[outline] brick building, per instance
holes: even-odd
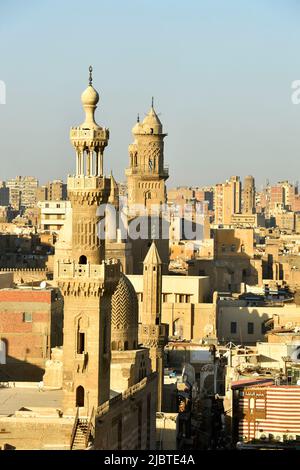
[[[0,380],[20,380],[24,381],[41,380],[44,372],[45,359],[50,358],[50,351],[51,347],[62,345],[62,332],[63,310],[62,300],[58,290],[51,288],[28,288],[9,288],[0,290],[0,339],[2,352],[0,368]]]

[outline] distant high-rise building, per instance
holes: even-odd
[[[48,190],[47,186],[43,185],[44,186],[39,186],[36,190],[36,199],[37,203],[40,202],[47,201],[48,199]]]
[[[12,207],[17,210],[21,208],[34,207],[36,203],[36,191],[38,186],[38,182],[37,178],[30,176],[18,176],[15,178],[7,181],[6,185],[9,189],[9,202]]]
[[[244,181],[243,196],[243,207],[242,212],[245,214],[251,214],[255,213],[255,182],[254,177],[249,175],[245,177]]]
[[[10,188],[6,187],[6,183],[4,181],[0,181],[0,206],[8,206],[9,204],[9,189]]]
[[[53,181],[48,183],[47,187],[48,193],[48,200],[51,201],[55,201],[66,200],[67,196],[67,185],[60,180],[55,180]]]
[[[215,199],[214,203],[215,213],[215,223],[218,224],[229,225],[231,222],[231,218],[232,214],[239,214],[241,211],[241,184],[239,176],[232,176],[228,182],[228,179],[225,183],[217,184],[215,187]]]

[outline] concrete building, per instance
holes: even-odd
[[[30,176],[17,176],[16,178],[8,180],[5,185],[9,188],[10,196],[10,204],[14,209],[18,210],[21,208],[34,207],[36,203],[36,191],[38,186],[38,182],[37,178]]]
[[[40,229],[43,231],[57,232],[61,229],[64,224],[68,214],[71,212],[71,205],[70,201],[60,200],[55,201],[47,201],[39,202],[38,206],[40,210]]]
[[[217,313],[217,334],[219,341],[224,342],[233,341],[234,343],[254,345],[258,342],[266,341],[266,325],[272,320],[275,327],[285,326],[296,327],[300,325],[300,307],[292,303],[284,304],[281,303],[272,305],[267,303],[260,304],[254,301],[250,302],[243,300],[227,300],[218,300]]]
[[[253,176],[246,176],[244,180],[243,195],[243,206],[242,210],[243,214],[254,214],[255,212],[255,182]]]
[[[232,214],[241,213],[241,184],[239,176],[233,176],[224,183],[218,184],[215,187],[214,212],[215,210],[215,224],[221,224],[226,225],[230,224]]]
[[[60,180],[54,180],[52,181],[47,183],[47,199],[50,201],[62,201],[66,200],[67,196],[67,185]]]
[[[0,181],[0,206],[8,206],[9,204],[9,189],[4,181]]]
[[[216,332],[215,325],[215,311],[216,305],[210,302],[210,294],[209,281],[208,277],[188,276],[164,276],[162,278],[162,291],[161,295],[162,307],[161,322],[168,325],[169,335],[181,339],[191,340],[204,338],[214,336]],[[144,299],[143,277],[139,275],[129,275],[128,277],[132,283],[138,296],[139,302],[139,322],[144,324],[142,315]]]
[[[42,185],[44,186],[38,186],[36,189],[36,201],[37,203],[47,201],[48,199],[48,189],[46,185]]]

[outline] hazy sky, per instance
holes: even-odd
[[[300,78],[300,0],[91,0],[0,0],[0,79],[6,82],[8,103],[0,106],[0,179],[21,175],[36,175],[42,183],[49,179],[62,178],[74,171],[75,157],[69,141],[69,128],[83,122],[80,94],[88,84],[88,65],[94,66],[94,85],[101,96],[96,116],[99,124],[110,128],[110,141],[105,153],[105,172],[112,170],[118,180],[124,180],[124,170],[128,163],[128,144],[132,142],[131,130],[138,112],[143,116],[149,110],[152,94],[155,98],[155,107],[168,135],[165,140],[165,163],[170,165],[169,185],[204,185],[223,181],[231,175],[254,174],[259,187],[267,178],[274,182],[281,179],[300,180],[300,106],[291,103],[291,82]]]

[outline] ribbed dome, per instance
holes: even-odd
[[[153,107],[151,107],[150,111],[146,116],[143,121],[142,125],[144,130],[147,133],[151,131],[151,133],[160,134],[162,133],[162,124],[157,115],[155,112]],[[152,129],[153,131],[150,130]]]
[[[99,101],[99,95],[97,91],[93,88],[90,84],[82,94],[81,96],[81,100],[83,105],[89,105],[87,106],[93,105],[91,106],[96,106]]]
[[[128,350],[137,348],[138,336],[138,302],[136,293],[133,286],[127,277],[121,273],[120,279],[112,298],[111,336],[112,350]]]

